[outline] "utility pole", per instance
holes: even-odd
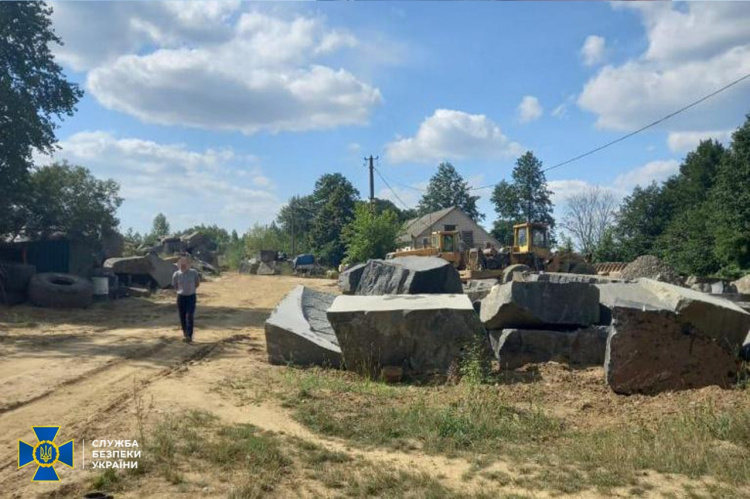
[[[369,160],[369,175],[370,197],[370,201],[371,205],[374,205],[374,168],[373,159],[374,159],[372,155],[370,155]]]
[[[295,257],[295,229],[294,225],[295,219],[295,215],[294,208],[296,196],[293,196],[290,202],[291,218],[291,253],[290,257],[293,258]]]

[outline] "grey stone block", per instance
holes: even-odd
[[[326,316],[326,310],[333,302],[336,296],[315,291],[298,285],[281,301],[265,324],[265,335],[269,362],[273,364],[317,365],[337,367],[341,365],[341,350],[332,328]]]
[[[451,263],[439,258],[433,257],[408,256],[387,260],[371,260],[366,264],[356,290],[356,295],[414,294],[462,294],[463,290],[459,273]]]
[[[481,321],[487,329],[495,330],[508,328],[549,329],[569,328],[573,326],[586,326],[599,323],[599,291],[595,286],[584,283],[521,282],[513,281],[493,287],[489,294],[482,300],[480,314]]]
[[[460,358],[467,343],[483,336],[483,329],[466,295],[385,295],[381,296],[338,296],[327,314],[336,334],[346,368],[377,376],[382,366],[402,366],[408,374],[418,374],[447,371],[452,361]]]

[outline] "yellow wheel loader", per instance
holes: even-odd
[[[500,277],[505,269],[512,265],[526,266],[534,270],[543,270],[550,256],[548,228],[545,223],[526,223],[514,225],[514,241],[513,246],[497,249],[491,246],[482,249],[467,248],[461,239],[460,230],[432,232],[430,247],[416,249],[400,250],[390,254],[385,258],[396,258],[406,256],[431,256],[441,258],[452,263],[460,272],[463,280]],[[520,266],[517,270],[524,270]]]

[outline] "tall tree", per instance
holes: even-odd
[[[119,185],[113,180],[98,180],[87,169],[79,166],[72,166],[65,163],[58,163],[35,170],[31,175],[30,182],[32,197],[27,207],[26,230],[44,238],[54,232],[62,232],[74,237],[95,241],[100,241],[102,237],[116,231],[119,223],[115,213],[123,201],[119,196]]]
[[[439,165],[436,174],[430,179],[427,190],[419,202],[418,211],[420,215],[455,206],[459,208],[474,221],[479,221],[485,218],[484,214],[479,212],[476,203],[480,196],[471,196],[468,184],[451,163],[445,162]]]
[[[54,62],[50,46],[63,43],[54,32],[50,18],[52,9],[42,2],[0,2],[0,118],[0,215],[0,234],[20,231],[25,219],[21,206],[27,201],[29,172],[32,162],[32,150],[51,153],[56,140],[54,131],[65,116],[71,116],[82,93],[78,86],[65,80],[61,67]]]
[[[152,229],[150,234],[150,238],[155,241],[164,237],[168,236],[170,233],[170,225],[167,220],[165,215],[159,212],[154,219],[152,225]]]
[[[620,210],[616,232],[616,238],[620,243],[624,260],[633,260],[639,256],[654,253],[656,240],[665,230],[672,218],[672,206],[662,195],[661,186],[654,182],[646,188],[636,186],[631,194],[624,199]]]
[[[601,242],[608,230],[616,221],[617,201],[612,193],[597,186],[571,196],[567,200],[561,225],[568,232],[575,242],[578,249],[585,254],[593,254]]]
[[[397,214],[391,210],[386,210],[380,213],[372,209],[365,203],[358,203],[355,212],[355,218],[343,229],[342,236],[346,249],[346,258],[349,263],[365,262],[369,259],[384,258],[388,252],[395,250],[397,238],[401,228]]]
[[[294,252],[298,254],[310,251],[309,242],[309,235],[315,213],[315,205],[312,194],[308,196],[295,196],[291,198],[287,204],[282,207],[277,217],[276,222],[282,231],[283,229],[289,240],[289,247],[284,249],[292,252],[291,239],[294,235]]]
[[[342,230],[354,217],[355,202],[359,197],[359,192],[342,174],[325,174],[318,179],[312,196],[314,211],[314,216],[309,234],[310,245],[314,253],[323,264],[337,267],[345,256],[345,247],[341,237]]]
[[[729,153],[725,155],[717,173],[715,186],[711,194],[712,219],[715,225],[715,237],[716,253],[722,264],[734,272],[738,272],[742,269],[750,269],[750,114],[744,124],[734,132]]]
[[[527,221],[545,223],[550,227],[550,232],[554,233],[555,221],[553,215],[553,205],[550,198],[553,193],[548,189],[546,177],[542,168],[543,164],[530,150],[518,158],[512,173],[512,182],[502,181],[495,186],[491,200],[494,205],[498,218],[493,227],[493,235],[504,244],[509,244],[512,240],[512,225]]]

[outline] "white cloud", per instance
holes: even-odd
[[[586,66],[593,66],[601,63],[604,59],[606,44],[605,38],[597,35],[589,35],[586,39],[581,49],[581,55]]]
[[[747,28],[750,23],[750,6],[743,4],[707,2],[673,3],[649,2],[648,5],[616,5],[615,8],[632,8],[641,14],[649,43],[645,53],[618,66],[607,65],[586,83],[578,100],[579,107],[597,114],[597,127],[616,130],[632,130],[672,112],[697,99],[750,72],[750,38]],[[671,131],[690,131],[712,129],[726,129],[741,123],[750,104],[750,93],[745,82],[660,126]]]
[[[227,21],[239,8],[241,3],[237,0],[217,0],[209,1],[125,2],[53,2],[53,23],[56,31],[66,44],[55,48],[56,55],[62,63],[78,71],[84,71],[113,60],[119,56],[136,52],[150,45],[169,46],[179,46],[189,39],[191,43],[217,43],[231,38],[232,30]]]
[[[537,98],[533,96],[524,96],[521,101],[517,109],[519,120],[523,123],[527,123],[535,120],[541,117],[543,113],[543,110]]]
[[[680,163],[675,160],[660,160],[647,163],[627,171],[615,177],[613,181],[597,186],[612,193],[619,199],[631,193],[636,186],[647,187],[654,181],[658,183],[662,182],[678,172]],[[548,180],[548,186],[553,192],[552,200],[556,206],[562,205],[573,195],[588,191],[597,185],[581,179]]]
[[[105,107],[132,115],[147,123],[235,131],[251,134],[260,131],[300,131],[366,124],[373,108],[382,102],[380,91],[343,67],[326,65],[323,61],[348,49],[359,50],[359,39],[347,30],[328,27],[323,18],[299,15],[282,17],[257,11],[242,12],[237,2],[193,3],[118,2],[112,5],[81,3],[58,5],[54,24],[68,44],[59,52],[60,60],[74,69],[87,71],[86,88]],[[83,19],[97,20],[91,30],[79,30]]]
[[[154,215],[162,211],[169,218],[184,221],[184,226],[203,223],[220,225],[229,229],[245,230],[255,221],[271,221],[282,204],[277,198],[272,181],[264,174],[255,157],[237,154],[231,149],[207,149],[203,151],[194,151],[181,144],[165,144],[134,138],[118,138],[107,132],[95,131],[78,133],[59,143],[61,149],[51,158],[46,157],[36,158],[39,164],[62,159],[88,167],[98,178],[112,178],[121,185],[121,194],[125,200],[121,209],[122,227],[148,228]]]
[[[672,175],[678,173],[680,163],[676,160],[660,160],[650,162],[640,167],[631,170],[617,176],[614,181],[612,187],[617,191],[627,193],[637,186],[646,187],[655,181],[658,183],[665,180]]]
[[[718,131],[681,132],[675,132],[669,133],[667,141],[670,150],[674,152],[688,152],[695,149],[701,141],[711,139],[727,144],[731,141],[732,130],[722,130]]]
[[[476,115],[454,110],[437,109],[432,116],[428,117],[421,123],[415,137],[401,138],[386,145],[386,156],[391,163],[413,162],[418,163],[431,163],[445,159],[454,160],[470,158],[485,159],[516,156],[522,153],[523,149],[518,143],[510,141],[502,132],[501,128],[485,115]]]

